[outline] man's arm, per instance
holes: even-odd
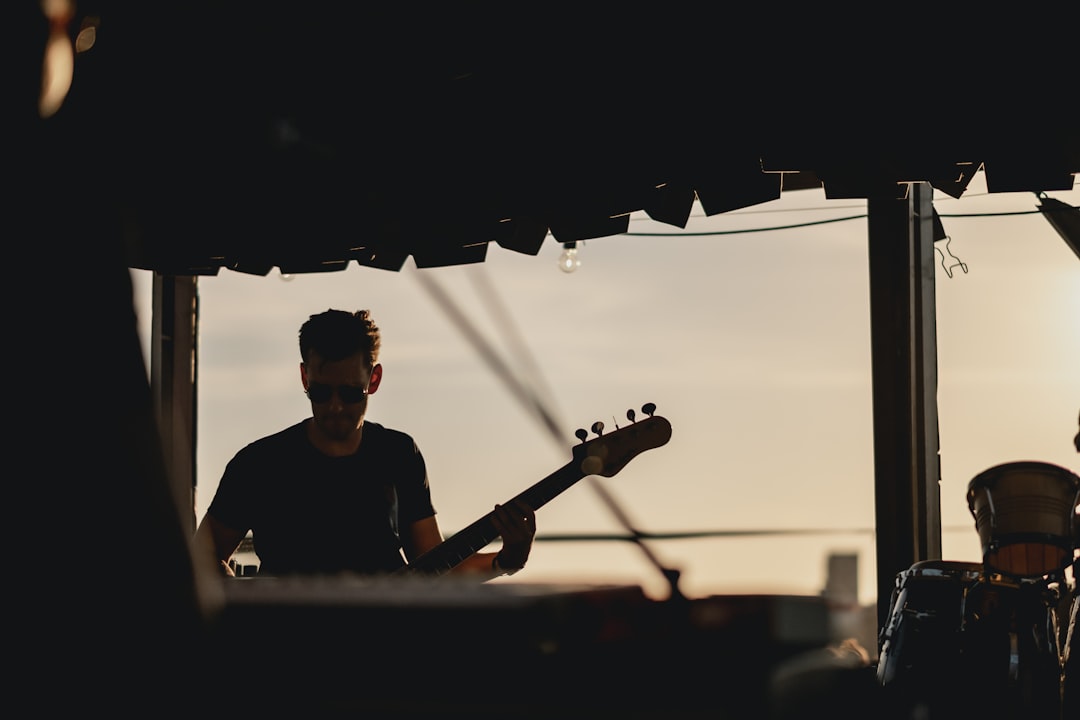
[[[530,553],[535,533],[535,511],[522,503],[496,507],[491,521],[502,538],[503,548],[498,552],[478,552],[466,558],[453,568],[449,573],[470,574],[486,580],[506,574],[524,567]],[[442,543],[444,539],[435,517],[431,516],[415,522],[410,526],[409,541],[405,543],[405,553],[409,562]]]
[[[195,546],[201,552],[208,553],[224,576],[234,576],[234,572],[228,563],[246,533],[227,526],[206,513],[196,532],[195,539]]]

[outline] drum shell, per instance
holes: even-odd
[[[977,475],[969,484],[967,494],[968,505],[979,535],[986,571],[1018,578],[1058,577],[1072,561],[1077,531],[1076,507],[1080,497],[1080,477],[1060,466],[1036,461],[1021,461],[997,465]]]
[[[882,634],[877,672],[879,684],[907,692],[916,687],[921,691],[938,684],[951,682],[950,674],[961,654],[961,635],[964,612],[964,600],[967,590],[979,580],[982,569],[979,564],[959,561],[929,560],[916,563],[907,570],[897,575],[895,588],[891,599],[889,621]]]
[[[897,576],[886,627],[882,630],[876,674],[887,706],[897,709],[897,718],[923,717],[936,718],[966,717],[1038,720],[1060,720],[1062,670],[1055,611],[1059,597],[1046,582],[1014,581],[1000,575],[987,575],[981,563],[934,560],[918,562]]]

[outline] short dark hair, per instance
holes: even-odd
[[[381,344],[381,334],[378,327],[371,318],[370,311],[365,309],[352,312],[333,309],[312,315],[302,325],[299,331],[299,344],[302,361],[308,362],[311,350],[317,352],[324,360],[339,361],[358,353],[363,353],[367,367],[371,368],[377,363]]]

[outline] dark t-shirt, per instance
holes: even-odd
[[[397,529],[434,514],[424,459],[411,436],[365,420],[361,444],[354,455],[330,458],[317,450],[308,440],[303,422],[248,444],[229,461],[207,512],[228,527],[253,534],[254,549],[260,560],[260,574],[333,574],[345,572],[372,574],[394,571],[405,564]]]

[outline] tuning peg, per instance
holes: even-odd
[[[583,443],[586,441],[588,434],[586,430],[582,428],[580,428],[575,431],[575,436]]]
[[[603,434],[604,427],[604,423],[601,421],[596,421],[591,427],[592,431],[599,436]]]
[[[626,415],[627,419],[634,423],[636,415],[636,414],[634,410],[631,408],[632,409],[628,409]]]
[[[642,406],[642,411],[646,414],[651,417],[653,416],[656,410],[656,405],[653,403],[647,403]]]

